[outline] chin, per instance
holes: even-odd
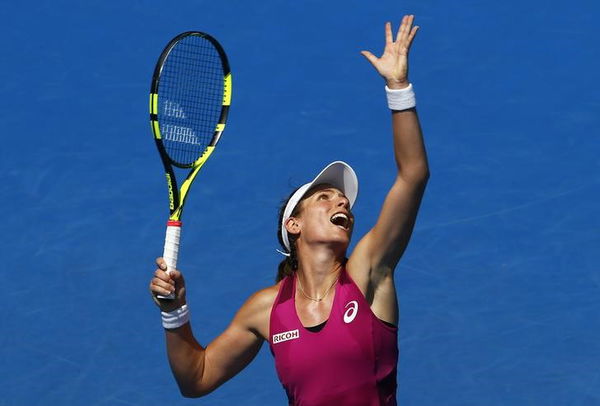
[[[335,239],[334,241],[336,244],[343,245],[345,250],[346,249],[347,249],[350,243],[351,237],[351,235],[345,235],[344,237],[340,237]]]

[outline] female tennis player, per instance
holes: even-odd
[[[429,174],[426,154],[415,106],[414,92],[408,78],[408,52],[419,27],[413,26],[414,15],[406,15],[394,39],[390,24],[385,24],[385,52],[379,58],[367,51],[361,52],[385,80],[389,107],[392,111],[393,149],[397,166],[397,172],[375,225],[359,242],[350,256],[346,256],[354,224],[351,208],[357,196],[358,184],[354,170],[339,160],[327,166],[312,180],[295,191],[281,208],[278,237],[286,257],[280,265],[276,284],[254,293],[242,306],[227,329],[205,348],[194,339],[189,320],[184,279],[180,271],[165,273],[166,265],[162,258],[157,259],[158,268],[150,284],[150,291],[162,311],[169,362],[182,394],[187,397],[198,397],[209,393],[234,376],[251,362],[265,341],[269,343],[278,373],[291,405],[396,405],[396,387],[398,306],[394,280],[394,270],[408,243]],[[174,300],[157,300],[156,295],[176,294]]]

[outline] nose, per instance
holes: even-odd
[[[338,198],[337,206],[339,207],[343,207],[349,210],[350,206],[349,201],[345,196],[341,195]]]

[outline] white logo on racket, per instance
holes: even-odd
[[[178,118],[185,119],[187,118],[185,112],[183,108],[179,103],[168,100],[166,100],[164,104],[164,111],[165,115],[172,117]]]
[[[164,139],[171,141],[189,144],[194,145],[203,145],[198,141],[198,137],[192,128],[169,124],[162,124],[160,127],[161,132],[163,135]]]
[[[344,314],[344,322],[347,324],[352,322],[355,318],[357,314],[358,310],[358,305],[357,301],[349,301],[345,306],[347,309]],[[350,306],[349,308],[347,307]]]

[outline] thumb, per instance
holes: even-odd
[[[375,65],[375,64],[378,59],[377,57],[370,52],[368,51],[361,51],[361,53],[371,64]]]

